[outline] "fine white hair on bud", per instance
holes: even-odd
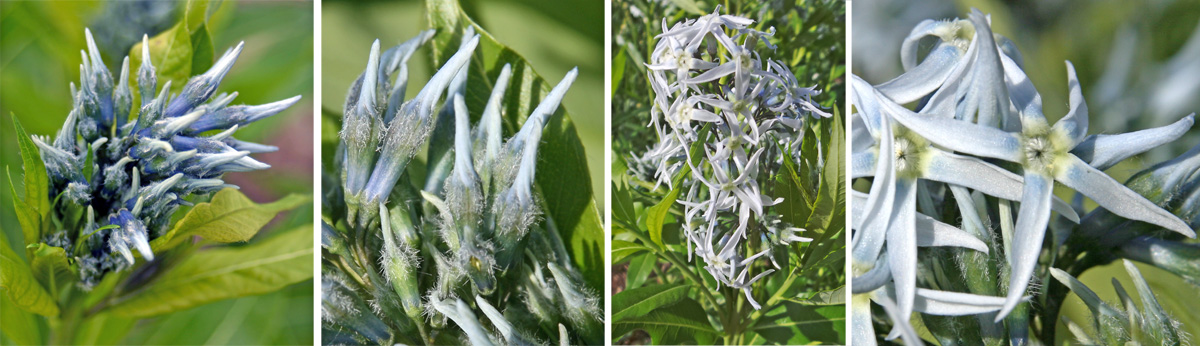
[[[150,244],[169,231],[176,211],[193,205],[188,199],[196,195],[206,195],[227,187],[237,188],[221,180],[224,173],[265,169],[269,166],[250,157],[251,152],[239,148],[262,148],[266,146],[233,139],[237,128],[276,114],[296,103],[300,96],[263,106],[229,106],[232,96],[213,97],[222,79],[231,69],[244,44],[226,52],[209,70],[194,77],[175,95],[168,80],[159,89],[154,61],[163,57],[152,56],[149,35],[143,35],[139,65],[135,76],[130,75],[130,57],[109,57],[110,61],[120,61],[120,71],[115,77],[108,69],[90,29],[84,28],[86,50],[80,50],[80,82],[70,84],[72,108],[53,141],[35,135],[31,138],[46,168],[48,196],[63,196],[46,214],[72,234],[49,232],[39,241],[58,244],[72,257],[79,274],[78,286],[88,291],[109,273],[138,265],[138,258],[153,262],[156,256]],[[134,82],[142,102],[134,105]]]
[[[479,345],[502,344],[525,345],[574,335],[583,341],[600,319],[597,295],[583,285],[578,268],[560,266],[566,261],[564,246],[548,216],[543,220],[537,178],[540,149],[545,125],[552,122],[579,71],[573,69],[526,114],[505,114],[523,94],[505,91],[510,87],[528,87],[529,66],[509,63],[490,71],[481,66],[477,47],[494,47],[478,28],[466,27],[448,32],[426,31],[392,48],[383,49],[377,40],[371,48],[366,69],[348,90],[335,162],[326,179],[339,182],[330,188],[323,201],[329,207],[322,230],[324,267],[349,279],[346,286],[364,288],[344,292],[372,307],[361,314],[393,323],[373,332],[394,336],[387,343],[429,344],[449,340]],[[404,100],[409,83],[407,62],[427,40],[437,43],[439,49],[449,47],[439,59],[440,66],[412,99]],[[526,118],[519,131],[506,139],[503,129],[519,116]],[[354,330],[357,322],[332,320],[324,324],[334,330]],[[145,155],[170,155],[161,147],[145,145]],[[228,113],[225,122],[234,123],[253,114]],[[205,129],[209,125],[198,120],[184,131]],[[547,263],[561,262],[554,273],[547,272]],[[552,333],[552,327],[561,322],[563,333]],[[492,86],[490,90],[480,92],[475,84]],[[472,110],[480,113],[477,122],[472,123]],[[240,145],[234,153],[253,151]],[[446,47],[444,39],[459,40]],[[268,110],[242,109],[255,114]],[[426,167],[409,167],[415,161]],[[354,338],[368,344],[375,340]]]

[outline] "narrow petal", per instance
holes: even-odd
[[[1127,133],[1114,135],[1105,135],[1101,134],[1089,136],[1072,149],[1071,153],[1076,155],[1085,162],[1099,170],[1105,170],[1130,157],[1174,141],[1187,132],[1194,125],[1194,113],[1170,125]]]
[[[876,336],[873,327],[873,320],[871,310],[871,301],[867,295],[856,295],[852,297],[852,304],[850,304],[851,314],[852,337],[856,345],[865,346],[876,346]]]
[[[894,162],[894,155],[883,155],[876,164],[875,178],[870,189],[869,195],[865,204],[866,216],[862,221],[860,228],[853,238],[852,259],[857,262],[873,263],[881,250],[888,227],[896,192],[896,175]],[[881,128],[881,134],[880,152],[892,152],[893,138],[890,125],[886,118],[882,118],[885,124]]]
[[[930,94],[939,88],[953,70],[953,65],[959,61],[961,54],[958,48],[952,45],[942,44],[934,48],[922,62],[914,68],[889,81],[876,86],[879,92],[900,104],[905,104],[916,101]]]
[[[980,240],[975,236],[967,232],[923,214],[917,213],[915,216],[916,241],[918,246],[922,247],[939,246],[949,246],[967,248],[982,252],[986,254],[989,250],[987,244]]]
[[[922,340],[917,334],[915,330],[909,322],[910,315],[905,315],[900,313],[895,302],[890,298],[886,292],[877,291],[871,296],[871,300],[880,305],[888,316],[894,323],[894,329],[892,334],[899,334],[897,335],[889,335],[889,339],[893,339],[897,336],[901,337],[906,345],[920,346],[924,344]]]
[[[1058,173],[1057,180],[1086,196],[1090,198],[1101,206],[1119,216],[1158,225],[1191,238],[1195,238],[1195,233],[1184,221],[1116,181],[1104,173],[1088,165],[1078,158],[1072,155],[1068,155],[1065,164],[1065,168]]]
[[[1009,256],[1009,263],[1012,268],[1009,287],[1005,304],[995,320],[998,323],[1022,301],[1040,255],[1050,214],[1050,202],[1053,190],[1054,181],[1050,178],[1036,173],[1026,173],[1024,195],[1022,199],[1015,227],[1014,239],[1010,239],[1012,252]]]
[[[917,58],[920,41],[928,36],[943,36],[951,33],[959,24],[955,21],[940,21],[927,19],[917,24],[912,30],[906,38],[902,41],[900,54],[902,65],[905,71],[913,70],[917,65]],[[926,60],[930,59],[927,56]]]
[[[1008,200],[1019,201],[1021,197],[1024,183],[1021,177],[984,161],[971,157],[963,156],[934,150],[929,154],[929,167],[925,170],[923,178],[974,189],[988,195]],[[1069,204],[1055,197],[1050,204],[1052,209],[1073,222],[1079,223],[1079,216]]]
[[[958,316],[984,314],[1000,310],[1005,301],[1005,297],[998,297],[918,288],[915,309],[920,312],[933,315],[946,316]]]
[[[1068,76],[1069,102],[1069,112],[1054,125],[1054,129],[1066,134],[1072,141],[1073,146],[1083,140],[1087,133],[1089,120],[1087,106],[1084,101],[1081,89],[1073,64],[1067,60],[1066,65]]]
[[[1021,158],[1020,147],[1020,141],[1015,134],[1008,133],[995,128],[976,124],[943,116],[917,114],[896,104],[888,102],[882,102],[886,113],[900,123],[930,141],[955,151],[986,157],[995,158],[1013,162],[1020,162]]]
[[[916,286],[917,266],[917,246],[915,225],[916,203],[916,181],[908,179],[898,179],[896,185],[896,205],[892,211],[891,221],[886,236],[886,244],[888,251],[889,263],[896,288],[899,311],[901,316],[909,316],[912,312]]]

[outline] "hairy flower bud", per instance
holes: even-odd
[[[82,229],[70,230],[69,238],[79,239],[80,248],[71,250],[77,257],[81,288],[89,289],[108,272],[128,268],[136,263],[135,250],[148,262],[156,258],[148,243],[167,231],[173,214],[181,206],[192,205],[185,199],[192,194],[208,194],[229,186],[220,179],[225,172],[265,169],[269,166],[249,157],[250,149],[260,152],[273,147],[238,141],[231,138],[237,128],[279,112],[295,103],[300,96],[262,106],[227,106],[233,96],[222,96],[205,105],[241,50],[242,45],[228,52],[207,72],[192,79],[181,94],[172,97],[169,81],[155,97],[156,78],[147,37],[143,37],[142,62],[136,78],[143,102],[137,119],[130,123],[133,110],[128,57],[123,58],[117,84],[104,64],[89,30],[85,29],[87,51],[83,52],[79,87],[71,86],[73,108],[53,142],[34,135],[33,141],[40,151],[47,170],[51,195],[64,197],[56,206],[56,212],[78,218],[79,206],[86,206],[86,219],[78,221]],[[219,130],[217,134],[206,135],[210,130]],[[59,235],[46,234],[48,240]]]

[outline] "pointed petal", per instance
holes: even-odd
[[[946,316],[958,316],[984,314],[1000,310],[1005,301],[1005,297],[998,297],[918,288],[915,309],[920,312],[933,315]]]
[[[1072,141],[1073,147],[1084,139],[1088,130],[1088,112],[1073,64],[1067,60],[1066,65],[1068,76],[1069,100],[1069,112],[1054,125],[1054,129],[1066,134]]]
[[[1088,165],[1078,158],[1072,155],[1068,155],[1065,164],[1065,168],[1058,173],[1057,180],[1097,202],[1101,206],[1119,216],[1158,225],[1191,238],[1195,238],[1195,233],[1184,221],[1111,178],[1102,172]]]
[[[530,116],[536,115],[542,117],[542,123],[545,124],[549,123],[549,117],[552,116],[561,103],[566,93],[578,75],[578,68],[576,67],[571,69],[555,87],[547,94],[533,111]]]
[[[918,246],[922,247],[941,246],[949,246],[967,248],[985,253],[989,252],[988,245],[973,235],[967,232],[923,214],[917,213],[915,216],[916,241]]]
[[[1176,140],[1188,131],[1194,124],[1194,113],[1170,125],[1127,133],[1114,135],[1105,135],[1101,134],[1089,136],[1072,149],[1071,153],[1076,155],[1085,162],[1099,170],[1105,170],[1130,157],[1171,142]]]
[[[1025,178],[1025,185],[1024,192],[1016,222],[1014,238],[1010,240],[1012,252],[1009,256],[1009,263],[1012,269],[1006,301],[1003,308],[994,320],[998,323],[1022,301],[1040,255],[1050,214],[1050,202],[1053,190],[1054,181],[1050,178],[1036,173],[1026,173]]]

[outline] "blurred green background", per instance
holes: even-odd
[[[1023,68],[1042,96],[1045,116],[1053,123],[1067,112],[1067,84],[1065,60],[1070,60],[1076,68],[1090,116],[1089,134],[1121,133],[1166,125],[1200,109],[1200,1],[1001,1],[979,0],[938,1],[882,0],[870,2],[854,2],[853,72],[874,85],[892,79],[902,72],[899,55],[900,44],[916,24],[925,19],[965,18],[971,7],[991,16],[993,31],[1010,39],[1018,46],[1024,61]],[[1138,263],[1139,268],[1166,310],[1183,325],[1183,329],[1194,337],[1200,334],[1200,300],[1196,300],[1198,288],[1165,271]],[[1200,142],[1200,128],[1194,128],[1180,140],[1124,162],[1105,172],[1122,182],[1140,170],[1183,153]],[[1122,264],[1118,261],[1086,271],[1079,279],[1106,301],[1119,302],[1110,281],[1115,277],[1126,288],[1133,286]],[[1061,313],[1080,325],[1090,326],[1091,316],[1083,302],[1072,293]],[[1070,335],[1059,321],[1057,342],[1065,344]],[[1069,201],[1074,192],[1059,185],[1055,194]],[[920,47],[927,50],[933,41],[927,38]],[[1088,199],[1084,208],[1090,210],[1097,205]],[[1137,291],[1129,292],[1137,300]]]
[[[123,58],[133,43],[140,40],[143,31],[152,36],[176,23],[184,2],[162,1],[161,5],[139,1],[0,1],[0,115],[0,166],[7,167],[19,181],[21,169],[11,117],[16,116],[30,134],[53,135],[61,126],[72,106],[68,83],[79,81],[80,50],[85,48],[84,27],[91,27],[106,63],[116,78]],[[238,138],[278,146],[280,151],[255,156],[273,167],[266,171],[226,174],[226,181],[240,186],[243,193],[258,202],[271,202],[289,193],[312,194],[313,140],[313,3],[301,1],[223,1],[208,23],[217,53],[245,41],[245,48],[217,92],[238,91],[234,104],[262,104],[301,94],[303,100],[280,114],[238,130]],[[313,342],[313,281],[305,281],[270,294],[217,302],[176,313],[141,321],[122,344],[305,344]],[[22,243],[20,229],[13,212],[8,176],[0,174],[0,226],[14,247]],[[312,222],[312,208],[302,207],[276,218],[259,236]],[[148,9],[149,16],[132,15]]]
[[[579,75],[567,93],[562,104],[570,113],[584,147],[593,191],[601,214],[605,213],[602,194],[607,188],[604,182],[604,91],[603,87],[604,55],[604,0],[545,1],[533,0],[478,1],[465,0],[460,2],[466,13],[500,42],[523,56],[540,76],[555,84],[573,67],[579,67]],[[379,39],[384,49],[409,39],[429,26],[423,1],[415,0],[396,1],[323,1],[322,6],[322,105],[333,114],[341,114],[349,86],[364,70],[372,41]],[[415,96],[434,71],[429,48],[425,47],[418,51],[409,62],[409,86],[406,99]]]

